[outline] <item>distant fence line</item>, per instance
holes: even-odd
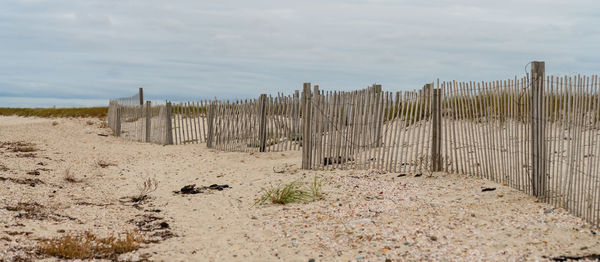
[[[153,105],[149,100],[144,103],[143,96],[143,89],[140,88],[139,93],[129,97],[113,99],[109,100],[109,105],[107,117],[108,126],[113,130],[114,135],[130,140],[140,142],[149,142],[159,144],[170,144],[171,139],[170,135],[172,130],[169,119],[169,111],[166,105]]]
[[[415,91],[385,92],[377,83],[365,89],[347,92],[323,91],[309,83],[304,84],[302,92],[297,91],[292,95],[278,94],[275,98],[264,94],[254,99],[228,101],[222,100],[174,103],[168,102],[163,106],[140,105],[142,94],[110,101],[108,122],[115,134],[136,141],[147,141],[162,144],[206,143],[208,147],[226,151],[259,152],[271,151],[302,150],[302,169],[378,169],[392,172],[420,174],[437,171],[466,174],[496,181],[535,196],[542,201],[561,207],[595,225],[600,225],[600,90],[597,76],[582,76],[562,77],[546,76],[544,62],[533,62],[531,74],[518,78],[489,82],[477,82],[437,81]]]
[[[176,145],[206,143],[208,147],[222,150],[247,152],[258,151],[262,152],[294,150],[300,150],[302,137],[299,91],[289,96],[279,94],[275,97],[263,94],[259,98],[233,101],[195,101],[175,103],[167,101],[164,105],[151,105],[150,101],[143,102],[143,90],[140,88],[139,94],[129,97],[110,100],[107,121],[115,135],[129,140],[141,142],[150,142],[164,145],[171,144]]]

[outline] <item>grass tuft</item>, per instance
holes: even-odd
[[[279,185],[266,190],[263,189],[264,192],[261,198],[256,201],[255,205],[263,204],[269,201],[275,204],[285,204],[302,201],[306,199],[308,195],[306,191],[301,189],[301,185],[298,181],[294,181],[290,183],[283,186]]]
[[[315,176],[312,183],[306,184],[297,180],[282,186],[280,185],[267,189],[263,189],[263,194],[253,205],[261,205],[268,202],[275,204],[279,204],[283,205],[296,202],[306,202],[312,200],[318,200],[323,198],[322,185],[322,179]]]
[[[112,236],[105,238],[100,238],[90,232],[86,232],[78,235],[70,234],[59,237],[41,241],[40,246],[41,253],[61,258],[70,259],[115,259],[118,255],[139,249],[140,245],[144,240],[141,234],[136,231],[129,231],[116,237]]]
[[[324,197],[324,195],[322,191],[322,183],[323,179],[319,178],[318,176],[314,176],[313,182],[309,185],[309,187],[308,191],[313,199],[323,199]]]

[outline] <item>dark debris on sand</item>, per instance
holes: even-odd
[[[225,184],[223,185],[213,184],[209,186],[206,186],[196,187],[195,183],[190,185],[187,185],[183,187],[182,187],[180,191],[174,191],[174,193],[179,194],[196,194],[203,193],[209,190],[213,190],[222,191],[227,188],[231,188],[230,186]]]

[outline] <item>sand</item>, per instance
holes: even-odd
[[[0,261],[15,261],[19,258],[52,261],[57,259],[38,254],[38,240],[74,232],[90,231],[100,235],[108,235],[134,229],[143,229],[147,238],[155,240],[134,252],[119,256],[119,260],[132,261],[147,259],[153,261],[307,261],[312,258],[318,261],[425,261],[543,261],[553,257],[600,254],[600,231],[562,209],[556,209],[514,189],[489,181],[458,175],[440,173],[402,176],[375,170],[361,171],[340,170],[328,171],[307,171],[299,169],[301,161],[300,152],[243,153],[223,152],[206,148],[203,144],[194,145],[164,146],[127,141],[114,137],[97,135],[111,133],[98,119],[49,119],[10,117],[0,117],[0,142],[29,141],[39,150],[28,156],[12,151],[5,145],[0,150]],[[298,180],[308,182],[316,175],[323,178],[324,199],[306,203],[253,205],[260,196],[262,188]],[[149,199],[135,205],[124,200],[138,192],[137,186],[146,178],[156,178],[159,182],[158,190],[149,194]],[[183,195],[173,193],[189,183],[201,186],[226,183],[232,188],[193,195]],[[36,207],[30,212],[14,210],[20,204]],[[63,179],[68,171],[79,182],[68,182]],[[103,168],[98,161],[114,164]],[[481,192],[485,187],[497,188],[493,191]],[[168,228],[157,226],[166,221]]]

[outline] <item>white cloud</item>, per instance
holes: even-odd
[[[595,13],[600,6],[596,1],[559,2],[555,1],[478,1],[470,0],[448,1],[388,1],[382,0],[360,1],[280,1],[268,0],[246,1],[181,1],[175,2],[134,0],[124,1],[89,1],[60,0],[51,2],[39,1],[4,1],[0,13],[0,96],[79,98],[99,99],[128,95],[139,86],[145,87],[147,96],[158,99],[187,99],[218,96],[237,97],[250,97],[262,92],[292,92],[307,81],[320,84],[322,89],[355,89],[376,82],[391,90],[416,88],[435,78],[463,80],[488,80],[508,78],[523,73],[524,64],[535,59],[546,60],[548,72],[565,73],[595,73],[600,65],[600,53],[596,46],[600,39],[600,20]]]

